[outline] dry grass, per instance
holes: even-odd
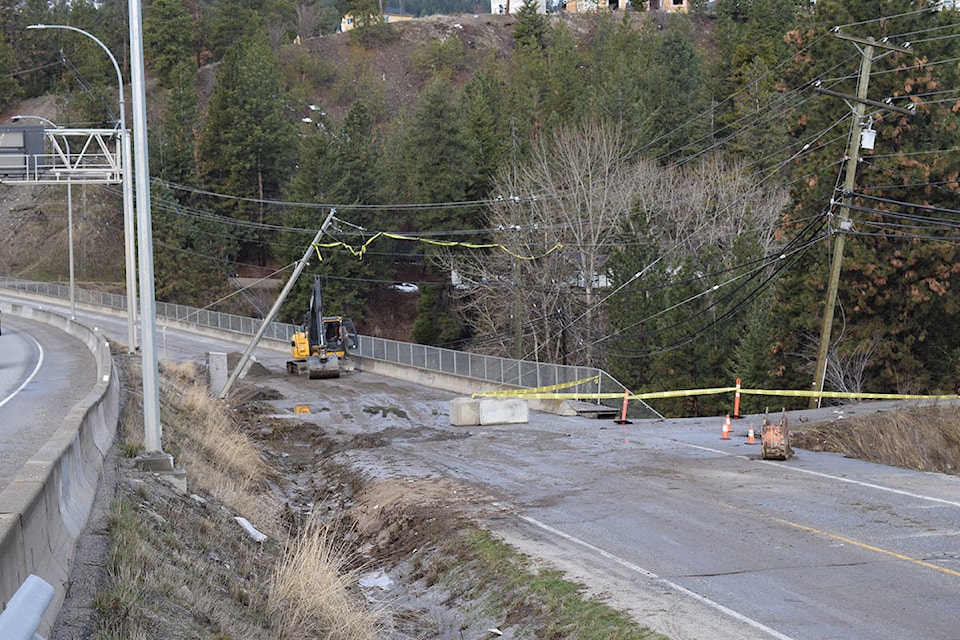
[[[960,471],[960,407],[927,407],[897,412],[879,413],[816,425],[791,434],[792,444],[797,447],[817,451],[829,451],[884,464],[917,470],[956,474]]]
[[[274,571],[268,604],[268,612],[274,622],[277,640],[293,640],[307,637],[333,639],[375,640],[381,636],[382,626],[368,611],[359,594],[350,587],[357,582],[357,571],[349,569],[351,553],[343,541],[344,537],[335,525],[325,524],[314,514],[299,536],[287,545]]]
[[[285,533],[279,523],[279,505],[268,487],[272,472],[253,443],[242,431],[238,422],[224,402],[210,396],[200,368],[192,362],[163,362],[162,369],[164,376],[161,391],[161,421],[164,426],[166,448],[174,454],[179,464],[187,470],[190,485],[232,508],[274,538],[280,538]]]
[[[120,485],[110,520],[112,546],[108,568],[110,585],[97,595],[98,639],[171,637],[202,637],[258,639],[335,638],[346,640],[372,640],[380,637],[377,617],[368,611],[363,597],[350,587],[356,584],[356,573],[347,570],[349,555],[342,537],[314,522],[284,545],[288,532],[280,523],[280,501],[273,491],[277,480],[229,406],[209,396],[199,368],[191,363],[163,363],[161,367],[161,419],[165,448],[186,471],[191,491],[208,497],[206,505],[179,494],[149,474],[121,472]],[[143,422],[139,390],[132,387],[126,395],[120,448],[129,455],[142,451]],[[271,538],[257,545],[232,518],[241,514]],[[124,365],[124,379],[135,384],[140,377],[137,358],[119,359]],[[132,469],[129,461],[121,469]]]

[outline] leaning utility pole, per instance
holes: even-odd
[[[225,399],[233,385],[240,376],[250,357],[265,333],[269,325],[274,319],[284,301],[301,274],[325,231],[334,218],[335,209],[331,209],[311,243],[307,248],[273,306],[264,319],[259,329],[244,352],[227,382],[218,394],[218,398]]]
[[[889,50],[882,55],[892,52],[911,53],[909,48],[882,42],[877,42],[872,38],[857,38],[834,31],[836,37],[864,45],[856,97],[848,96],[817,87],[817,92],[845,99],[854,102],[853,115],[846,159],[846,168],[839,222],[835,235],[835,241],[826,301],[814,375],[813,389],[819,394],[823,391],[830,340],[842,264],[845,236],[852,226],[849,217],[849,209],[852,204],[859,153],[865,106],[869,105],[911,115],[912,111],[866,99],[875,46]],[[821,401],[821,396],[812,396],[808,408],[817,408]]]

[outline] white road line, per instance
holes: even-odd
[[[0,408],[11,400],[31,382],[37,375],[42,365],[44,358],[44,352],[42,347],[37,340],[28,334],[26,334],[35,344],[39,353],[39,357],[36,365],[34,369],[31,373],[18,388],[5,398],[0,401]]]
[[[794,640],[789,636],[785,635],[755,620],[688,589],[659,576],[652,572],[591,544],[528,516],[517,514],[520,519],[543,530],[589,550],[628,569],[660,583],[680,593],[692,598],[771,636],[780,640]]]
[[[690,448],[698,449],[727,456],[740,458],[773,466],[779,469],[806,474],[837,481],[913,498],[956,507],[960,507],[960,502],[925,495],[867,482],[833,475],[821,472],[789,466],[784,464],[768,460],[754,460],[747,456],[704,446],[687,443],[677,440],[671,440],[674,442]]]

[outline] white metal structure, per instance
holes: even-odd
[[[81,129],[52,128],[43,130],[46,151],[41,154],[0,154],[0,182],[7,184],[53,184],[76,183],[117,184],[123,181],[123,169],[121,151],[115,143],[117,132],[113,129]],[[8,130],[0,134],[5,137],[17,132]]]

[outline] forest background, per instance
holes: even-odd
[[[369,0],[147,0],[144,15],[157,299],[230,311],[232,275],[286,277],[332,208],[337,218],[281,319],[297,322],[306,306],[312,272],[323,278],[326,310],[351,316],[372,333],[385,322],[374,295],[400,281],[418,284],[417,316],[409,338],[419,342],[509,357],[603,367],[634,391],[729,386],[736,377],[751,388],[810,389],[836,233],[844,233],[845,250],[826,376],[827,390],[953,394],[960,379],[960,334],[953,326],[960,282],[958,193],[960,14],[937,3],[912,0],[723,0],[693,3],[688,16],[644,11],[538,14],[530,2],[512,16],[484,14],[478,4],[403,3],[419,19],[384,25]],[[56,123],[81,127],[115,126],[117,77],[103,52],[86,39],[62,30],[25,30],[30,23],[69,24],[99,36],[128,70],[126,4],[121,1],[5,3],[0,46],[0,107],[7,111],[40,96],[56,95]],[[122,285],[122,213],[119,189],[101,188],[90,194],[82,224],[96,236],[84,279]],[[53,188],[18,214],[7,246],[60,216],[62,193]],[[876,48],[864,118],[853,117],[857,82],[866,38],[910,48],[908,53]],[[842,189],[848,146],[866,128],[876,132],[875,147],[861,152],[853,193]],[[708,396],[657,403],[664,414],[715,415],[724,408]],[[56,278],[56,268],[6,261],[8,276]],[[365,15],[358,30],[335,33],[342,14]],[[793,406],[805,400],[763,398],[763,404]]]

